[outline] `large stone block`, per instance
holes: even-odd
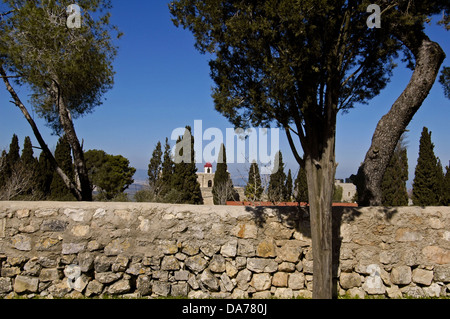
[[[19,293],[17,294],[26,293],[36,293],[38,290],[39,283],[39,279],[34,277],[22,276],[20,275],[15,278],[14,285],[14,292]]]
[[[433,275],[433,271],[430,271],[422,269],[414,269],[414,270],[412,273],[412,278],[413,282],[424,285],[428,286],[431,285],[433,279],[434,273]]]
[[[362,282],[361,276],[359,274],[355,273],[341,273],[340,279],[339,281],[342,288],[347,290],[355,287],[360,287]]]
[[[390,278],[392,283],[398,285],[407,285],[412,282],[411,281],[412,279],[412,275],[411,268],[407,266],[397,266],[399,267],[395,267],[391,270],[391,274]]]
[[[255,258],[248,258],[247,263],[247,268],[252,271],[258,273],[266,272],[268,273],[272,273],[277,271],[278,269],[278,264],[275,260],[271,259]]]
[[[187,267],[194,272],[199,273],[205,269],[208,264],[208,261],[204,259],[201,255],[197,255],[192,257],[187,258],[185,263],[186,267]]]

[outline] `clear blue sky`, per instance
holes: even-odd
[[[227,120],[215,111],[211,94],[212,81],[209,75],[208,57],[200,54],[194,47],[194,39],[191,33],[173,25],[167,5],[168,1],[129,0],[125,1],[113,1],[112,21],[125,34],[119,42],[119,53],[114,63],[116,74],[114,88],[105,95],[106,101],[91,114],[75,121],[76,128],[79,138],[84,140],[84,150],[101,149],[111,154],[119,154],[128,158],[133,166],[139,169],[146,169],[151,154],[157,142],[169,137],[175,128],[194,125],[194,120],[202,120],[204,129],[214,127],[221,129],[225,133],[225,129],[231,127]],[[393,77],[385,90],[367,105],[358,106],[347,114],[338,116],[336,153],[339,164],[336,177],[345,178],[356,172],[368,149],[377,123],[407,85],[412,72],[400,64],[395,70]],[[410,124],[408,136],[408,152],[410,176],[408,187],[410,187],[417,161],[420,134],[424,125],[431,130],[436,154],[446,166],[450,159],[449,135],[450,101],[444,96],[442,87],[437,81],[430,94]],[[28,124],[19,110],[9,102],[10,98],[2,83],[0,86],[0,149],[7,149],[14,133],[18,134],[21,145],[26,135],[31,137],[34,145],[38,145]],[[434,23],[427,28],[427,34],[441,45],[448,55],[443,65],[450,65],[450,48],[449,33]],[[296,172],[297,166],[285,137],[281,132],[280,137],[280,147],[289,168]],[[55,148],[57,139],[45,125],[44,121],[35,116],[36,120],[50,148]],[[27,101],[28,95],[26,88],[17,88],[23,101]]]

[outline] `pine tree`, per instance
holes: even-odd
[[[212,191],[213,197],[213,201],[215,205],[226,205],[226,201],[239,200],[239,195],[235,190],[227,168],[226,156],[226,152],[224,144],[222,144],[219,152],[216,171],[214,177],[214,181]]]
[[[71,149],[69,144],[65,136],[62,136],[58,141],[55,152],[55,158],[59,166],[71,180],[74,176],[74,170],[71,153]],[[58,201],[74,201],[75,198],[65,184],[59,175],[55,171],[50,188],[50,199]]]
[[[195,204],[199,205],[203,204],[203,199],[197,177],[197,170],[194,159],[194,140],[189,126],[186,126],[185,134],[178,139],[176,147],[174,171],[172,178],[172,188],[179,193],[177,201],[178,203],[191,204]]]
[[[286,194],[285,199],[286,202],[290,202],[292,199],[293,186],[292,183],[293,183],[291,170],[289,168],[286,182],[286,187],[285,185],[286,190]]]
[[[424,127],[420,138],[419,155],[417,165],[415,169],[415,177],[413,183],[413,199],[414,205],[423,206],[431,206],[439,204],[439,183],[437,169],[438,166],[436,157],[434,153],[434,145],[431,140],[431,134],[426,127]]]
[[[381,187],[382,191],[382,206],[408,206],[408,195],[406,186],[406,182],[408,179],[408,170],[407,149],[402,143],[402,138],[399,142],[389,163],[383,178]]]
[[[160,181],[162,165],[162,154],[163,156],[161,142],[158,142],[152,154],[149,165],[148,166],[148,178],[150,189],[156,196],[159,193],[160,189]]]
[[[245,190],[245,195],[248,200],[253,201],[257,201],[261,200],[261,196],[263,191],[258,165],[255,160],[251,165],[250,167],[248,181]]]
[[[284,165],[281,150],[275,155],[274,166],[274,172],[270,176],[268,191],[268,200],[274,203],[283,201],[286,197],[287,190],[286,189],[286,175],[284,172]]]
[[[309,201],[308,196],[308,187],[307,183],[306,170],[302,167],[300,167],[297,177],[295,181],[295,198],[296,202],[301,203],[306,203]]]

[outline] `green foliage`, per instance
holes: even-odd
[[[257,201],[261,200],[261,196],[263,191],[258,164],[254,161],[252,163],[250,167],[247,185],[246,184],[245,191],[245,195],[248,200],[253,201]]]
[[[292,200],[293,186],[293,182],[291,170],[289,168],[286,182],[286,194],[285,201],[289,202]]]
[[[158,142],[152,154],[148,168],[149,185],[151,190],[156,194],[158,194],[160,189],[160,181],[162,165],[162,155],[163,155],[162,151],[161,142]]]
[[[408,179],[408,167],[407,148],[399,143],[388,165],[382,180],[381,188],[382,192],[382,206],[408,206],[408,195],[406,187],[406,182]]]
[[[36,189],[39,193],[38,197],[43,200],[50,198],[51,194],[51,186],[53,179],[54,173],[54,169],[50,161],[44,152],[41,152],[38,162],[37,167],[37,174],[35,185],[36,185]]]
[[[333,202],[341,202],[342,200],[343,194],[343,190],[342,186],[340,186],[334,185],[333,192],[333,199],[332,197]]]
[[[287,196],[286,181],[286,175],[284,172],[284,165],[281,150],[275,155],[274,166],[274,172],[270,176],[269,184],[268,189],[268,197],[269,201],[274,202],[280,202],[285,200]]]
[[[55,158],[59,166],[70,179],[74,179],[74,170],[71,153],[71,149],[66,137],[64,136],[59,138],[55,151]],[[55,170],[53,177],[50,187],[50,199],[56,201],[74,201],[75,198],[66,186],[64,182]]]
[[[420,138],[419,155],[417,165],[415,171],[415,177],[413,183],[413,199],[414,205],[423,206],[430,206],[439,205],[440,201],[442,186],[438,171],[439,169],[437,159],[434,153],[434,145],[431,140],[431,134],[426,127],[424,127]]]
[[[446,97],[450,99],[450,67],[444,67],[440,76],[439,81],[442,85],[444,89],[444,93]]]
[[[174,164],[171,153],[171,149],[168,140],[168,138],[166,138],[164,150],[162,166],[161,175],[161,185],[160,194],[161,196],[165,196],[170,190],[172,185],[172,178],[174,171]]]
[[[203,204],[203,200],[199,183],[196,175],[197,170],[194,159],[194,139],[192,136],[190,127],[186,126],[185,134],[178,139],[175,150],[175,161],[173,174],[171,180],[172,186],[172,190],[176,191],[180,194],[176,202],[187,204],[194,204],[199,205]]]
[[[86,162],[90,179],[94,187],[98,187],[99,193],[97,200],[112,200],[123,201],[126,199],[122,194],[134,181],[133,176],[137,169],[129,166],[130,163],[128,159],[120,155],[115,156],[107,154],[103,151],[99,150],[90,150],[85,153]]]
[[[297,177],[295,181],[295,198],[296,202],[301,203],[305,203],[309,202],[308,195],[308,187],[307,183],[306,170],[302,167],[300,167]]]
[[[214,177],[214,181],[212,191],[213,197],[213,201],[215,205],[225,205],[227,201],[239,200],[239,195],[235,190],[227,168],[226,156],[226,152],[224,144],[222,144],[218,155],[217,168]]]
[[[9,167],[13,167],[20,159],[20,150],[18,136],[15,134],[14,134],[11,141],[7,158],[8,165]]]
[[[447,166],[446,169],[446,173],[444,179],[443,188],[442,205],[449,206],[450,206],[450,167]]]
[[[57,132],[61,132],[61,124],[59,120],[57,103],[57,91],[61,95],[72,116],[76,118],[92,111],[94,107],[102,103],[101,96],[112,87],[114,74],[112,65],[112,61],[118,51],[113,44],[111,32],[115,27],[109,24],[111,1],[107,0],[98,0],[92,1],[82,0],[77,2],[82,9],[82,27],[78,29],[69,29],[66,25],[68,15],[65,8],[74,2],[70,0],[49,1],[45,0],[27,1],[5,0],[4,5],[5,10],[15,8],[0,21],[0,32],[2,39],[0,46],[1,62],[8,71],[21,76],[18,84],[28,84],[33,93],[31,101],[38,115],[46,119],[47,123]]]

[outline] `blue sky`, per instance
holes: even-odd
[[[167,5],[168,1],[129,0],[125,1],[113,1],[112,20],[125,35],[118,41],[119,53],[114,63],[116,74],[114,88],[105,95],[106,101],[92,113],[74,122],[79,138],[84,140],[84,150],[101,149],[111,154],[119,154],[128,158],[133,166],[139,169],[146,169],[156,143],[170,136],[175,128],[194,125],[194,120],[203,120],[203,130],[210,128],[218,128],[224,131],[231,126],[226,119],[215,110],[211,96],[212,81],[209,75],[208,57],[200,54],[194,47],[194,39],[191,33],[173,25]],[[411,76],[411,71],[401,64],[394,71],[394,75],[386,89],[366,105],[358,106],[347,114],[338,114],[336,153],[338,164],[336,178],[345,178],[356,172],[370,145],[372,135],[379,120],[388,110],[406,86]],[[436,154],[446,166],[450,159],[449,135],[450,101],[444,96],[442,87],[437,81],[430,94],[410,124],[407,140],[410,176],[407,187],[411,186],[417,159],[420,134],[424,125],[431,130]],[[18,134],[21,145],[26,135],[31,137],[34,145],[38,145],[28,124],[19,110],[9,102],[10,98],[2,83],[0,89],[0,149],[7,149],[14,133]],[[449,33],[435,23],[427,27],[427,35],[442,46],[448,56],[443,65],[450,65],[450,48]],[[295,172],[298,168],[284,135],[280,131],[280,147],[288,167]],[[50,149],[55,147],[57,139],[45,125],[44,121],[34,116]],[[24,87],[17,89],[23,101],[27,101],[28,93]]]

